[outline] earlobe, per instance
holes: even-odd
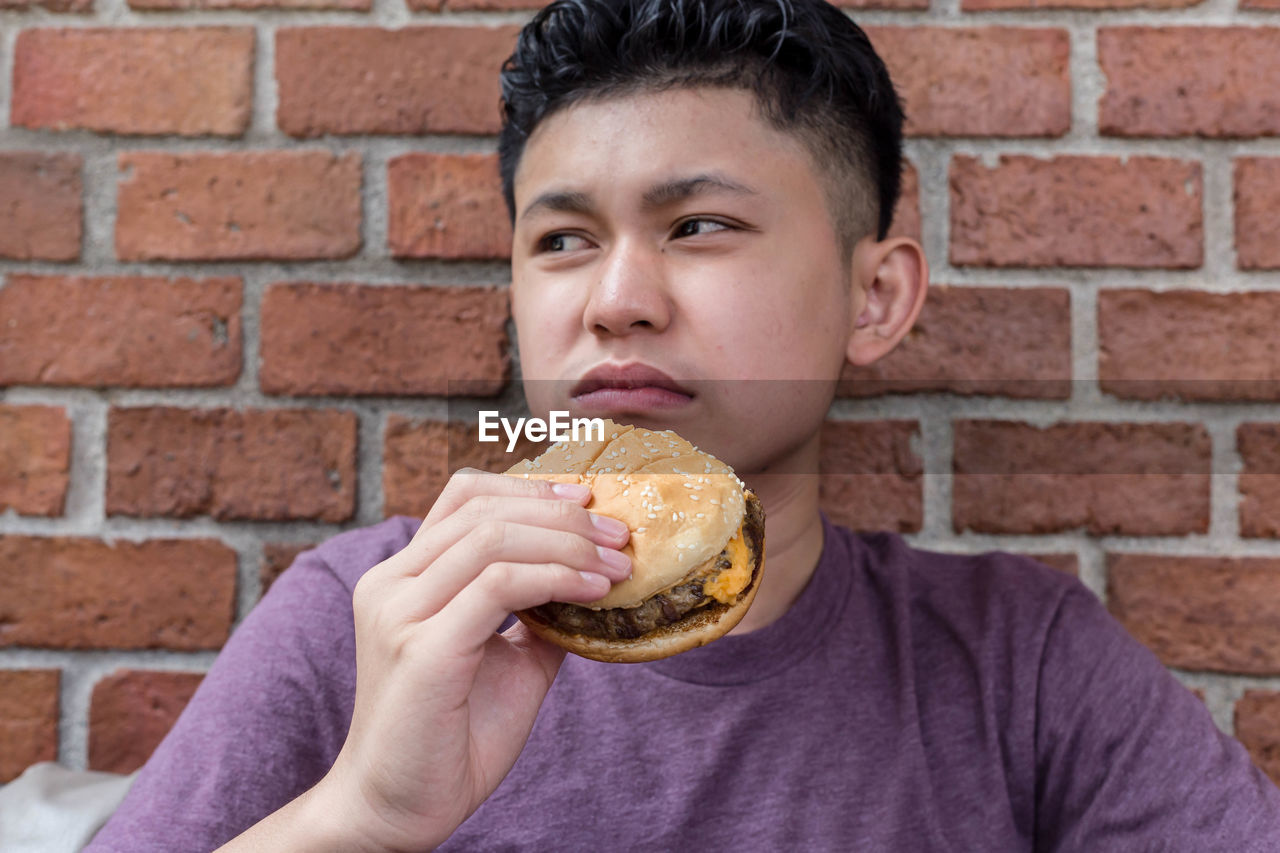
[[[853,320],[846,353],[847,360],[852,364],[860,366],[873,363],[891,351],[913,326],[923,305],[928,285],[928,262],[918,241],[900,236],[876,242],[869,237],[857,245],[851,267],[852,287],[864,296]]]

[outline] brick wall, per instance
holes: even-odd
[[[449,380],[464,380],[497,405],[517,399],[506,294],[509,231],[493,175],[498,66],[533,6],[516,0],[0,0],[0,637],[0,782],[38,760],[124,771],[136,767],[165,732],[233,628],[300,548],[395,513],[423,514],[445,478]],[[1269,0],[913,0],[866,0],[853,12],[885,54],[910,107],[907,189],[896,228],[923,239],[937,282],[917,326],[898,352],[854,378],[833,408],[825,452],[842,473],[826,482],[824,501],[835,518],[858,527],[897,530],[922,547],[961,552],[1001,549],[1030,554],[1079,575],[1280,780],[1280,352],[1275,347],[1280,305],[1280,3]]]

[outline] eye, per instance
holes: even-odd
[[[714,233],[714,230],[732,230],[732,226],[726,224],[715,220],[694,218],[684,221],[677,226],[676,231],[676,236],[691,236],[701,233]],[[691,231],[686,226],[703,224],[715,226],[717,227],[711,231],[700,230],[696,228]]]
[[[576,235],[565,233],[554,233],[546,236],[541,239],[538,244],[538,250],[555,253],[562,253],[565,251],[571,251],[574,247],[570,242],[566,247],[566,241],[571,241],[575,239],[582,241],[585,239]]]

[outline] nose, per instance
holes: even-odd
[[[661,251],[657,246],[646,247],[633,241],[618,240],[602,263],[600,278],[593,288],[584,310],[583,325],[592,334],[626,335],[641,329],[661,331],[670,324],[671,309]]]

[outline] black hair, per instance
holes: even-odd
[[[677,88],[714,87],[744,89],[753,93],[765,119],[775,128],[798,136],[815,162],[846,263],[855,243],[874,230],[880,240],[888,233],[900,189],[903,111],[885,67],[864,32],[846,14],[824,0],[554,0],[521,29],[514,52],[500,69],[502,124],[498,140],[499,166],[503,192],[513,226],[515,221],[514,177],[526,143],[538,123],[556,111],[582,101]]]

